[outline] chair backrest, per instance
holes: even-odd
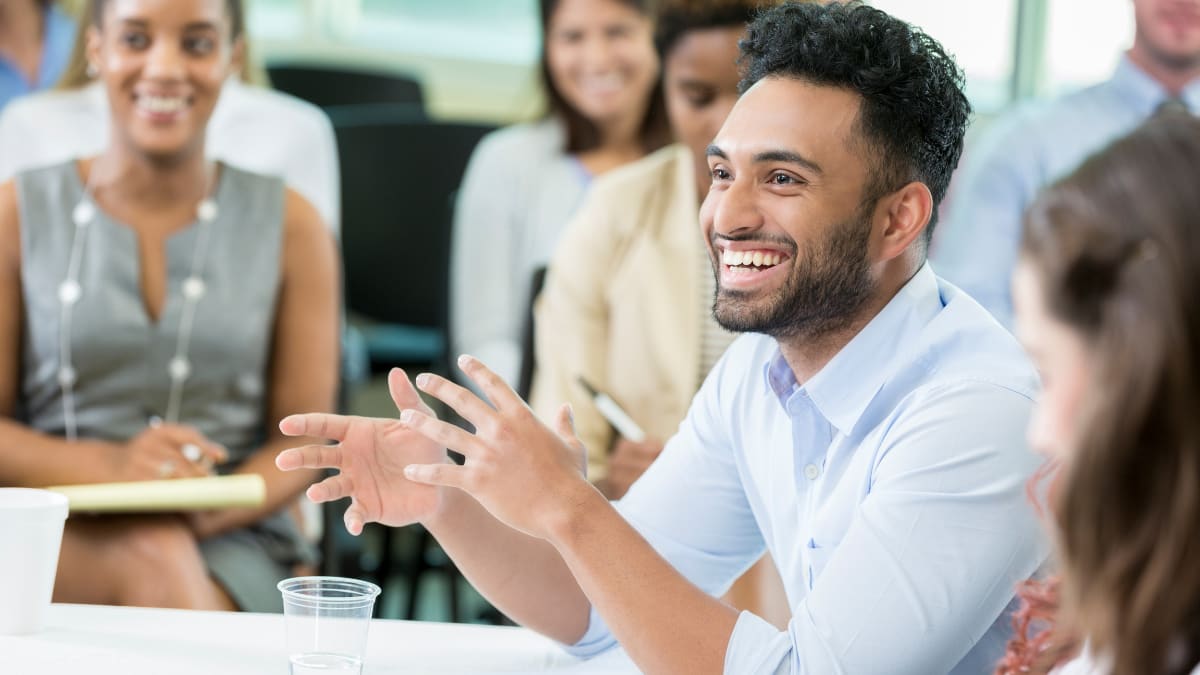
[[[534,371],[536,367],[535,321],[534,306],[544,285],[547,270],[547,266],[542,265],[535,268],[531,276],[530,282],[529,305],[526,309],[523,328],[521,362],[516,392],[527,401],[531,392]]]
[[[413,77],[396,73],[332,66],[325,64],[295,63],[271,63],[266,67],[272,87],[324,108],[332,106],[384,103],[413,104],[423,108],[424,102],[423,92],[420,82]]]
[[[342,247],[345,279],[344,288],[347,310],[380,322],[439,328],[446,331],[450,258],[451,204],[471,153],[482,136],[494,128],[486,125],[432,122],[410,106],[373,106],[347,106],[328,109],[338,142],[342,191]]]

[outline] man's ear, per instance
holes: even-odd
[[[933,204],[932,196],[927,186],[920,181],[912,181],[878,200],[874,213],[877,233],[873,247],[876,260],[881,262],[893,259],[905,253],[913,242],[923,236],[932,214]]]

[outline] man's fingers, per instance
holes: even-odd
[[[321,503],[338,500],[350,495],[353,490],[353,482],[342,473],[325,479],[310,486],[306,491],[306,496],[314,503]]]
[[[295,414],[284,418],[279,424],[280,431],[287,436],[310,436],[340,441],[344,439],[348,431],[352,417],[322,413]]]
[[[475,382],[497,409],[502,412],[509,412],[525,407],[524,403],[502,378],[497,375],[478,359],[464,354],[459,357],[457,361],[459,368],[463,370],[473,382]]]
[[[417,410],[408,409],[401,412],[400,420],[404,425],[440,445],[468,457],[477,455],[481,444],[478,438],[460,428],[437,419]]]
[[[388,386],[391,397],[398,410],[402,410],[420,405],[421,400],[404,370],[397,367],[390,370],[388,376]]]
[[[276,458],[275,463],[280,470],[287,471],[305,468],[342,468],[342,452],[340,446],[322,445],[307,445],[282,451]]]
[[[357,500],[352,500],[351,506],[347,508],[343,518],[346,529],[352,535],[357,536],[361,534],[366,520],[366,514],[359,504]]]
[[[463,483],[465,478],[466,467],[453,464],[447,463],[443,464],[413,464],[405,467],[404,474],[408,480],[418,483],[459,488],[465,490]]]
[[[443,377],[429,373],[422,373],[417,377],[416,382],[418,388],[445,403],[478,429],[487,424],[496,414],[494,409],[469,390]]]

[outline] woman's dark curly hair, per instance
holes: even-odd
[[[936,222],[936,208],[943,198],[961,153],[971,109],[963,90],[964,74],[939,43],[918,29],[882,11],[859,3],[824,5],[792,2],[764,11],[750,26],[746,37],[740,44],[745,75],[740,85],[743,92],[764,77],[792,78],[853,91],[863,97],[857,126],[862,141],[860,150],[870,165],[870,176],[863,202],[870,203],[912,181],[924,182],[933,196],[934,210],[925,234],[927,243]]]
[[[745,25],[751,22],[758,13],[767,7],[779,4],[779,0],[659,0],[657,4],[657,14],[655,28],[655,45],[661,59],[665,60],[671,51],[684,36],[691,31]]]

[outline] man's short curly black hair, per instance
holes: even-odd
[[[740,43],[744,76],[739,88],[744,91],[765,77],[783,77],[852,90],[863,97],[857,126],[862,140],[861,149],[872,167],[864,198],[867,204],[913,180],[925,183],[933,196],[934,210],[925,234],[927,244],[936,222],[936,210],[944,196],[963,149],[963,139],[972,109],[963,91],[963,73],[939,43],[918,29],[873,7],[853,2],[848,5],[789,3],[767,10],[757,17]]]

